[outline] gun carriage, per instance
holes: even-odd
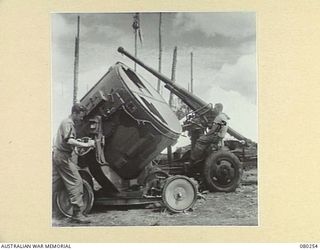
[[[212,104],[204,102],[201,98],[191,93],[174,82],[167,77],[148,66],[125,50],[121,47],[117,50],[126,56],[159,79],[164,83],[164,87],[181,99],[188,107],[191,111],[186,116],[186,120],[183,122],[182,129],[187,132],[190,138],[191,144],[184,152],[180,151],[173,152],[173,157],[168,157],[168,161],[163,159],[158,162],[158,167],[167,174],[179,174],[188,176],[197,180],[201,189],[208,189],[212,191],[230,192],[235,190],[238,186],[240,182],[243,169],[243,162],[256,161],[256,153],[249,158],[245,153],[246,147],[252,147],[256,149],[256,144],[230,127],[227,129],[228,134],[237,139],[228,141],[217,145],[213,145],[206,150],[200,160],[193,162],[190,157],[192,151],[198,138],[203,134],[213,127],[213,122],[217,114],[212,107]]]

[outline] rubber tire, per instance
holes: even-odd
[[[185,176],[180,175],[176,175],[174,176],[170,176],[170,177],[166,179],[162,192],[162,201],[163,203],[169,211],[176,213],[180,213],[188,210],[193,207],[195,203],[197,200],[197,189],[196,185],[193,180]],[[170,205],[167,201],[166,192],[166,188],[174,181],[179,179],[182,179],[187,181],[190,183],[194,193],[194,196],[192,201],[188,206],[183,209],[176,209]]]
[[[234,192],[239,185],[241,180],[243,170],[242,169],[242,165],[240,161],[237,156],[230,152],[226,151],[218,151],[210,154],[208,158],[206,159],[205,164],[203,171],[203,178],[206,185],[208,189],[212,192]],[[231,163],[235,172],[234,175],[235,175],[230,184],[226,185],[221,184],[214,182],[212,178],[213,164],[220,160],[226,160]]]
[[[88,214],[91,210],[93,206],[94,200],[94,194],[93,189],[89,183],[85,180],[81,180],[83,181],[83,192],[84,190],[83,196],[85,207],[81,209],[83,213]],[[55,200],[55,206],[59,213],[65,216],[70,218],[72,215],[72,209],[67,211],[63,208],[68,208],[71,207],[69,200],[64,202],[67,202],[67,204],[63,204],[63,207],[61,206],[61,202],[59,198],[60,197],[67,196],[66,191],[63,185],[61,185],[61,186],[56,194],[54,198]],[[63,193],[60,192],[65,192]]]

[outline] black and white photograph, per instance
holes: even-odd
[[[52,169],[52,227],[167,226],[259,226],[258,143],[258,92],[256,12],[133,12],[112,13],[51,13],[51,58],[52,62],[51,109]]]

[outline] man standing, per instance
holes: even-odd
[[[220,103],[216,103],[214,107],[213,112],[217,114],[210,129],[207,133],[200,136],[191,152],[191,158],[193,161],[197,161],[201,159],[202,159],[203,155],[208,148],[211,144],[215,144],[217,145],[222,142],[222,140],[225,136],[228,129],[227,120],[229,120],[229,118],[226,114],[222,113],[223,107],[224,106]]]
[[[57,186],[61,179],[68,193],[73,210],[71,221],[74,222],[84,224],[90,223],[81,212],[81,208],[83,207],[83,184],[82,179],[78,171],[78,167],[72,160],[72,152],[75,146],[82,147],[94,147],[95,145],[94,140],[90,140],[86,143],[77,141],[76,136],[75,124],[78,124],[83,119],[86,110],[85,107],[79,104],[75,104],[72,108],[70,117],[62,121],[59,127],[56,138],[54,147],[53,156],[53,192],[56,192]]]

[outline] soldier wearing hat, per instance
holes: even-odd
[[[59,126],[54,146],[53,155],[53,192],[55,192],[59,181],[62,181],[68,193],[73,210],[71,221],[74,222],[84,224],[91,222],[82,214],[81,209],[83,206],[83,186],[82,179],[78,171],[78,167],[72,160],[72,152],[75,147],[95,147],[94,139],[87,142],[81,142],[76,139],[76,134],[75,125],[81,122],[84,116],[86,111],[85,107],[79,104],[74,104],[71,111],[71,115],[67,119],[63,120]]]

